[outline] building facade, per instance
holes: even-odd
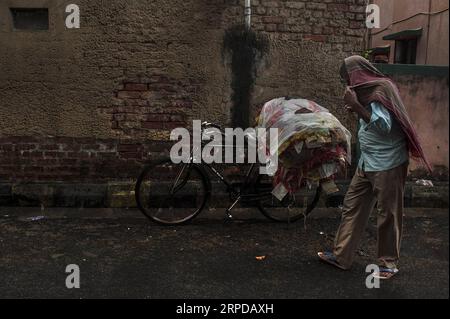
[[[405,64],[448,66],[449,62],[449,38],[448,34],[449,26],[449,0],[373,0],[372,2],[380,7],[381,11],[380,13],[381,23],[380,29],[372,29],[369,36],[369,48],[373,50],[372,61]]]
[[[249,37],[236,27],[244,22],[244,1],[232,0],[135,0],[131,1],[71,0],[3,0],[0,5],[0,181],[9,183],[50,181],[97,182],[134,178],[143,162],[153,156],[167,151],[172,143],[168,140],[171,129],[188,125],[194,120],[210,121],[232,126],[243,111],[250,126],[259,105],[275,97],[290,95],[314,100],[330,109],[353,131],[357,121],[343,109],[341,99],[343,88],[337,73],[343,57],[363,52],[365,35],[365,0],[276,1],[252,0],[252,32]],[[65,20],[68,15],[64,9],[74,2],[80,9],[80,28],[68,29]],[[240,51],[246,38],[251,50]],[[248,58],[248,52],[257,52]],[[248,62],[240,65],[241,58]]]

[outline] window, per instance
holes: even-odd
[[[15,30],[48,30],[49,26],[48,9],[46,8],[9,8],[12,16],[13,24]]]
[[[417,48],[418,43],[418,39],[422,36],[423,28],[418,28],[416,29],[409,29],[405,30],[395,33],[384,36],[382,40],[395,41],[395,46],[394,63],[403,64],[416,64]]]
[[[393,62],[400,64],[416,64],[417,46],[417,39],[412,39],[410,40],[399,40],[395,42],[395,61]]]

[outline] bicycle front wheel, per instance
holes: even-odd
[[[153,163],[145,168],[138,178],[135,188],[135,196],[138,207],[143,214],[151,220],[157,223],[165,225],[180,225],[188,222],[198,215],[204,208],[208,198],[209,191],[207,185],[207,177],[203,171],[197,166],[193,164],[173,164],[170,159],[165,159]]]
[[[295,222],[309,215],[314,210],[318,203],[322,192],[321,184],[305,186],[296,191],[294,194],[289,194],[281,201],[272,194],[273,189],[272,180],[273,179],[259,175],[256,185],[256,190],[259,198],[258,207],[262,214],[272,221],[281,222]]]

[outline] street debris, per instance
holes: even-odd
[[[45,219],[45,216],[34,216],[36,217],[31,217],[26,220],[30,221],[39,221]]]

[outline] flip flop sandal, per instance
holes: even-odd
[[[388,280],[395,276],[395,275],[399,273],[399,271],[397,268],[391,269],[393,268],[380,267],[380,268],[379,272],[374,272],[373,277],[377,279],[384,280]]]
[[[347,270],[346,268],[339,264],[334,254],[329,252],[319,252],[318,255],[321,260],[342,270]]]

